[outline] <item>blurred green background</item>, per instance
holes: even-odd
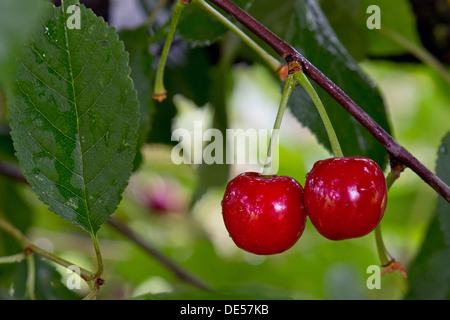
[[[171,160],[172,145],[150,143],[142,149],[142,165],[132,178],[114,218],[122,221],[176,264],[215,289],[212,294],[186,283],[135,244],[107,224],[100,229],[98,236],[104,259],[106,284],[99,293],[99,299],[143,298],[148,299],[218,299],[402,299],[408,291],[408,281],[399,272],[381,277],[381,289],[369,290],[366,285],[368,266],[379,264],[373,233],[361,238],[336,242],[325,239],[308,222],[304,233],[296,245],[284,253],[273,256],[257,256],[242,251],[234,245],[223,224],[220,204],[225,186],[212,187],[191,207],[191,201],[200,182],[196,165],[174,165]],[[360,10],[350,15],[345,1],[325,1],[321,4],[336,32],[363,70],[378,86],[385,101],[394,137],[430,169],[434,171],[441,141],[450,128],[450,95],[448,83],[432,68],[416,61],[401,63],[380,57],[409,53],[386,40],[378,40],[363,27],[359,31],[365,34],[365,41],[358,41],[358,32],[351,25],[360,25],[365,16]],[[390,190],[387,209],[382,224],[383,235],[388,251],[408,269],[419,251],[436,208],[438,195],[411,171],[407,169]],[[28,237],[58,255],[88,269],[95,269],[95,256],[89,235],[50,212],[27,186],[13,183],[0,176],[3,194],[1,207],[20,222],[22,212],[27,212]],[[271,129],[281,97],[279,83],[267,68],[257,63],[234,64],[230,72],[233,83],[227,102],[229,128],[253,127]],[[279,175],[290,175],[304,185],[306,175],[315,161],[331,156],[308,129],[300,124],[289,111],[283,120],[279,148]],[[180,95],[175,95],[174,102],[178,111],[172,128],[189,126],[196,119],[213,121],[210,109]],[[395,29],[416,44],[418,40],[411,11],[401,11],[408,1],[399,1],[393,14],[386,11],[386,23],[393,21],[401,26]],[[23,269],[0,265],[0,286],[10,293],[11,277],[20,278]],[[0,247],[0,256],[15,253],[15,247],[5,240]],[[58,273],[55,279],[64,283],[71,275],[63,267],[55,266]],[[228,179],[249,167],[232,166]],[[82,288],[73,292],[82,298],[89,290],[82,284]],[[3,143],[2,160],[8,160],[8,143]],[[396,13],[406,22],[402,24],[392,17]],[[264,15],[255,3],[255,16]],[[10,200],[12,195],[20,197],[14,204]],[[358,3],[359,9],[367,7],[363,1]],[[380,1],[380,5],[388,5],[390,1]],[[348,36],[348,27],[356,33]],[[340,24],[348,15],[347,24]]]

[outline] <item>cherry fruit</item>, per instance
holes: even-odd
[[[306,221],[306,215],[303,205],[303,188],[295,179],[285,176],[264,176],[255,172],[247,172],[237,176],[228,183],[222,202],[222,211],[224,222],[230,236],[237,246],[246,251],[260,255],[267,255],[281,253],[292,247],[303,233]]]
[[[328,159],[316,162],[307,177],[304,192],[304,206],[310,220],[319,233],[330,240],[340,240],[364,236],[373,230],[383,217],[387,201],[387,191],[386,182],[382,170],[373,160],[363,157],[344,157]]]

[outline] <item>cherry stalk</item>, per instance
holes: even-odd
[[[275,34],[239,7],[229,0],[208,0],[233,17],[255,35],[267,44],[280,56],[287,61],[297,60],[301,63],[304,73],[319,85],[362,125],[385,149],[391,159],[401,163],[408,167],[412,170],[445,199],[450,203],[450,187],[426,167],[392,137],[341,89],[290,45]]]

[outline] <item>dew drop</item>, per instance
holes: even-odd
[[[439,150],[441,154],[442,153],[446,153],[446,148],[443,146],[441,146]]]

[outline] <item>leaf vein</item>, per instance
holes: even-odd
[[[103,174],[105,170],[120,154],[121,153],[116,153],[114,157],[112,157],[108,163],[101,169],[97,175],[88,182],[87,181],[86,187],[96,179]]]
[[[51,87],[46,83],[39,78],[36,74],[29,69],[19,57],[18,59],[19,61],[27,72],[38,80],[45,86],[49,89],[57,94],[62,98],[68,102],[73,104],[74,102],[70,100],[65,96],[61,93],[55,89]]]
[[[42,60],[47,66],[49,68],[59,77],[63,80],[70,84],[69,80],[67,79],[59,73],[58,73],[54,67],[50,65],[48,61],[44,59],[45,55],[40,53],[35,46],[30,46],[32,51],[39,56]]]
[[[17,81],[19,91],[25,95],[27,99],[31,104],[34,109],[35,110],[40,114],[41,114],[44,119],[54,128],[67,138],[72,141],[77,142],[74,138],[71,137],[66,134],[59,128],[48,119],[35,105],[29,96],[22,88],[19,81]]]
[[[29,134],[29,135],[33,141],[35,141],[38,146],[47,154],[53,158],[57,161],[65,168],[70,172],[73,174],[81,177],[81,175],[77,173],[72,170],[65,164],[59,159],[44,147],[40,142],[35,139],[30,131],[25,127],[22,128]]]

